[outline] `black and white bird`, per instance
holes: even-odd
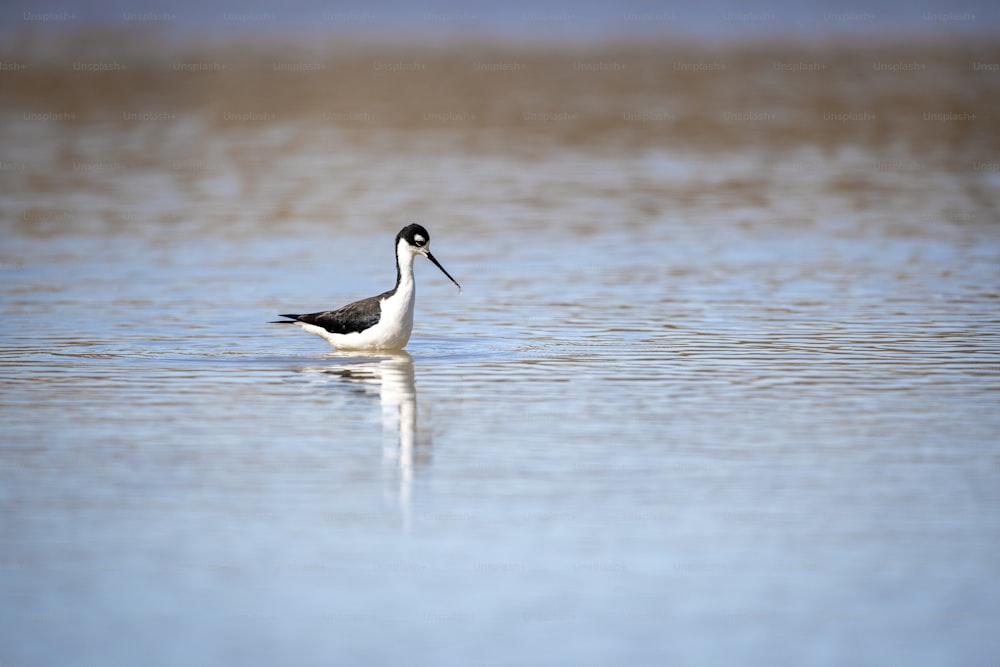
[[[397,276],[394,288],[379,295],[357,301],[338,309],[307,314],[283,314],[279,316],[288,319],[272,322],[282,324],[296,324],[306,331],[322,337],[338,349],[351,350],[396,350],[405,347],[412,333],[415,296],[413,261],[417,255],[423,255],[433,263],[461,290],[461,286],[444,268],[430,252],[430,235],[424,227],[418,224],[410,224],[397,233],[395,246]]]

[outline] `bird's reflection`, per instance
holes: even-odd
[[[381,408],[383,458],[388,475],[395,481],[391,494],[397,497],[405,523],[408,527],[414,468],[430,460],[430,439],[419,435],[417,400],[413,359],[406,351],[388,353],[370,354],[332,353],[326,357],[332,362],[327,366],[302,368],[307,372],[319,372],[338,377],[369,394],[378,394]]]

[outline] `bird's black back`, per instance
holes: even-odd
[[[377,324],[381,317],[381,300],[391,295],[391,291],[377,296],[364,299],[352,303],[335,310],[304,314],[282,314],[281,317],[287,317],[294,321],[298,321],[322,327],[329,332],[337,334],[344,334],[361,332]]]

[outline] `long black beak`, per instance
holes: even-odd
[[[428,249],[424,254],[427,258],[443,272],[459,289],[461,292],[461,286],[445,269],[431,253]]]

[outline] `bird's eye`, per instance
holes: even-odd
[[[426,244],[426,240],[423,236],[419,235],[414,235],[414,245],[418,247],[422,247]]]

